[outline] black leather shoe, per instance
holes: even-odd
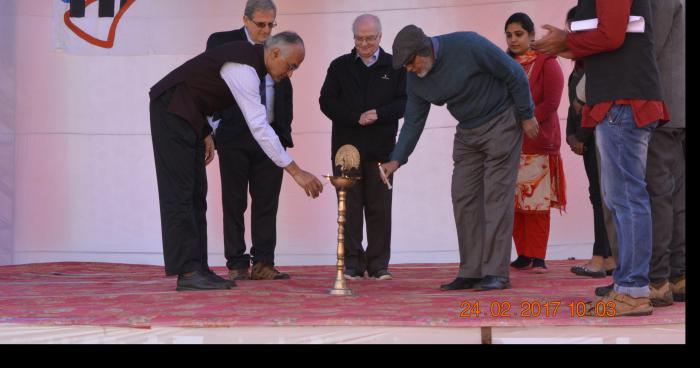
[[[614,283],[606,286],[598,287],[595,290],[595,294],[596,296],[603,297],[607,295],[610,291],[614,290]]]
[[[489,275],[484,277],[481,281],[474,286],[474,290],[481,291],[494,290],[507,289],[511,287],[508,277],[493,276]]]
[[[477,278],[467,278],[457,277],[450,283],[441,285],[440,290],[444,291],[470,289],[474,287],[474,285],[478,283],[481,279]]]
[[[510,266],[516,269],[523,270],[531,268],[532,266],[533,259],[525,256],[519,255],[517,259],[514,261],[510,263]]]
[[[203,270],[203,274],[211,280],[215,282],[227,283],[230,287],[235,287],[237,286],[234,280],[228,280],[224,278],[221,277],[210,269],[205,269],[207,270]]]
[[[231,285],[227,282],[221,282],[215,281],[209,276],[200,271],[194,271],[194,273],[189,276],[185,276],[183,273],[178,276],[176,291],[180,291],[214,290],[230,289]]]

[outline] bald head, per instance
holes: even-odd
[[[381,24],[379,19],[377,16],[370,14],[362,14],[355,19],[353,23],[352,28],[353,34],[357,34],[358,26],[363,25],[368,25],[376,27],[376,32],[381,34]]]
[[[264,47],[266,50],[270,50],[274,48],[280,49],[282,57],[286,57],[290,53],[292,49],[297,48],[301,48],[301,50],[304,50],[304,44],[303,40],[297,33],[290,31],[285,31],[277,34],[271,37],[265,42]]]
[[[353,35],[355,43],[355,48],[357,53],[363,60],[367,64],[372,56],[376,53],[379,48],[381,37],[381,24],[379,18],[371,14],[363,14],[358,16],[353,23]]]
[[[285,78],[290,78],[295,70],[300,66],[304,59],[305,55],[305,50],[303,41],[299,35],[290,31],[285,31],[270,37],[264,44],[265,54],[265,64],[268,72],[274,81],[278,82]]]

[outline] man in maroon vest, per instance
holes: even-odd
[[[305,54],[303,40],[294,32],[282,32],[268,39],[264,46],[241,42],[230,42],[208,50],[175,69],[152,87],[150,93],[151,129],[159,194],[164,255],[166,275],[178,275],[177,291],[225,289],[235,286],[235,281],[224,280],[209,269],[207,259],[206,203],[207,182],[205,166],[213,160],[214,145],[207,116],[235,104],[240,108],[253,136],[267,156],[278,166],[284,168],[305,191],[308,196],[316,198],[323,189],[321,182],[313,175],[301,169],[287,153],[267,120],[266,109],[260,93],[267,73],[277,82],[290,77],[303,61]]]

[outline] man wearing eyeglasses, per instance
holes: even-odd
[[[350,279],[361,279],[366,272],[371,279],[388,280],[393,278],[388,269],[390,254],[392,191],[378,177],[378,163],[388,161],[390,153],[394,146],[399,120],[403,115],[406,101],[405,84],[406,74],[404,70],[393,70],[392,57],[380,47],[381,35],[381,22],[375,15],[363,14],[356,18],[352,27],[355,47],[350,53],[339,57],[332,62],[321,90],[319,101],[322,112],[332,120],[332,162],[337,150],[345,144],[351,144],[359,150],[361,157],[361,168],[358,174],[363,179],[347,190],[345,237],[345,278]],[[367,247],[365,252],[362,245],[363,233],[363,211],[367,224]],[[340,175],[339,168],[334,166],[334,175]]]
[[[235,281],[223,279],[210,270],[207,261],[207,232],[206,209],[207,180],[205,167],[214,158],[214,143],[211,136],[212,129],[207,121],[212,114],[234,104],[238,105],[256,141],[275,165],[285,169],[309,197],[316,198],[323,191],[323,185],[314,175],[301,169],[283,147],[278,136],[268,122],[259,87],[268,73],[276,83],[291,77],[305,58],[304,41],[295,33],[287,31],[271,36],[263,45],[253,45],[247,42],[230,42],[211,49],[189,60],[169,73],[152,87],[149,93],[150,99],[151,131],[158,188],[166,275],[178,275],[177,291],[227,289],[235,285]]]
[[[509,267],[514,211],[515,189],[523,132],[533,139],[539,132],[527,77],[522,67],[498,47],[475,32],[459,32],[432,37],[426,36],[420,28],[409,24],[398,33],[393,44],[394,68],[407,68],[407,100],[404,123],[390,161],[382,165],[387,174],[391,174],[407,162],[425,126],[431,104],[444,105],[458,123],[453,145],[452,203],[459,244],[460,266],[456,280],[441,286],[441,290],[457,290],[461,289],[492,290],[510,288]]]
[[[282,170],[267,157],[253,137],[238,106],[234,105],[216,114],[214,120],[220,119],[214,137],[218,153],[222,192],[224,246],[230,280],[289,279],[289,275],[274,268],[274,253],[276,245],[276,218],[283,175]],[[270,0],[248,0],[245,7],[243,19],[244,26],[240,29],[212,34],[207,41],[207,50],[227,42],[246,41],[252,44],[262,44],[269,38],[275,25],[276,5]],[[292,112],[292,85],[288,78],[276,84],[268,74],[260,88],[270,123],[284,147],[293,147],[291,132]],[[248,191],[251,197],[251,211],[252,245],[249,256],[246,252],[244,214],[247,208]],[[252,255],[253,273],[249,272]]]

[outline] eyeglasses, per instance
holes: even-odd
[[[376,41],[379,37],[379,35],[372,35],[374,36],[370,36],[364,37],[354,36],[354,40],[359,43],[365,42],[369,42],[368,43]]]
[[[249,20],[253,23],[259,28],[264,28],[267,26],[271,29],[277,26],[277,23],[275,22],[265,23],[267,22],[258,22],[251,20]]]

